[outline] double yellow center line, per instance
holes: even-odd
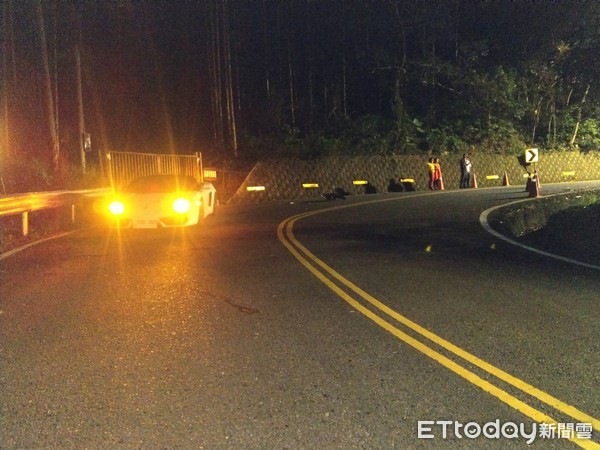
[[[491,375],[551,407],[555,410],[582,423],[590,423],[595,431],[600,431],[600,420],[589,415],[464,350],[414,322],[390,308],[337,272],[316,256],[296,239],[293,230],[294,225],[297,221],[316,214],[363,205],[368,202],[352,204],[303,213],[289,218],[280,223],[277,229],[278,238],[296,259],[318,279],[345,301],[358,311],[402,341],[530,418],[539,423],[558,424],[557,420],[512,395],[434,349],[430,343],[434,343],[456,356]],[[600,449],[600,444],[588,439],[574,438],[569,439],[584,449]],[[423,338],[423,342],[409,335],[393,323],[390,319],[402,325]],[[399,198],[388,198],[377,202],[396,200]]]

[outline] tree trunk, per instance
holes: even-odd
[[[233,76],[231,50],[230,27],[227,6],[225,3],[223,14],[223,29],[224,51],[225,77],[226,87],[225,91],[227,112],[227,121],[230,140],[234,158],[238,159],[237,134],[236,121],[235,106],[233,90]]]
[[[9,13],[9,4],[7,1],[3,6],[3,19],[2,24],[3,34],[2,38],[3,42],[2,57],[2,78],[4,82],[2,85],[2,123],[0,128],[1,138],[1,148],[0,157],[7,157],[11,155],[9,132],[10,128],[9,123],[10,118],[9,113],[9,88],[8,63],[9,41],[9,21],[8,17]],[[13,42],[12,38],[9,42]]]
[[[50,73],[48,53],[45,30],[42,6],[42,2],[36,2],[36,12],[40,36],[41,51],[44,69],[44,74],[46,97],[46,108],[47,110],[49,130],[51,139],[51,149],[53,167],[57,173],[59,169],[59,156],[58,137],[56,131],[56,123],[52,82]]]
[[[580,125],[582,117],[582,110],[587,98],[587,96],[590,90],[590,84],[589,82],[586,88],[586,89],[579,106],[578,112],[578,116],[572,137],[570,141],[570,145],[573,146],[575,143],[577,139],[578,132]]]
[[[346,75],[347,71],[345,51],[342,51],[342,79],[343,93],[342,97],[343,103],[343,116],[346,118],[348,115],[347,100],[347,77]]]
[[[268,37],[267,25],[267,13],[265,5],[266,0],[263,0],[263,43],[264,61],[263,68],[264,66],[265,85],[265,89],[267,101],[270,103],[271,99],[271,84],[269,66],[270,68],[270,53]]]
[[[210,44],[212,89],[211,90],[211,100],[213,112],[213,138],[218,150],[224,149],[224,131],[222,101],[223,96],[222,79],[221,56],[221,32],[220,21],[219,4],[215,3],[209,18],[210,22],[211,35]]]
[[[294,84],[293,73],[293,69],[291,51],[290,41],[288,36],[288,67],[289,83],[290,105],[292,134],[296,127],[296,122],[295,99]]]
[[[538,101],[534,110],[534,120],[532,134],[531,139],[531,143],[535,142],[535,138],[537,130],[537,127],[539,123],[541,114],[541,108],[542,104],[543,96],[541,96]]]
[[[557,122],[556,111],[556,102],[554,94],[552,97],[550,109],[550,115],[548,123],[548,132],[547,130],[548,138],[548,143],[549,147],[554,148],[556,145]]]
[[[85,121],[84,117],[82,83],[80,50],[78,44],[75,50],[77,81],[78,116],[79,134],[79,139],[80,161],[82,174],[86,174],[86,157],[84,145]]]
[[[401,87],[403,82],[404,72],[407,61],[407,48],[406,31],[398,5],[395,5],[395,13],[398,25],[398,31],[400,36],[402,53],[400,58],[396,62],[396,66],[394,84],[394,90],[393,109],[396,122],[396,126],[397,132],[401,132],[403,124],[402,122],[404,114],[404,105],[401,96]]]

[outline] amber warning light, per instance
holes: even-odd
[[[124,203],[118,200],[113,200],[108,206],[109,211],[114,215],[117,216],[122,215],[125,211],[125,207]]]

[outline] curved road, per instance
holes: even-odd
[[[0,261],[0,448],[157,448],[382,448],[598,448],[600,408],[600,272],[538,255],[511,245],[484,231],[478,219],[486,208],[525,197],[521,187],[365,196],[334,202],[304,202],[224,207],[200,229],[181,231],[124,233],[94,228],[33,247]],[[546,428],[555,438],[542,439],[538,422],[555,422]],[[575,186],[559,185],[547,189],[566,190]],[[512,430],[510,424],[522,425],[523,432]]]

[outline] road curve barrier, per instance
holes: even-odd
[[[66,191],[36,192],[19,194],[0,197],[0,217],[5,217],[15,215],[21,215],[22,229],[23,236],[29,235],[29,214],[34,211],[56,208],[71,205],[71,217],[73,224],[75,221],[75,206],[82,197],[87,197],[91,198],[104,196],[113,191],[109,188],[101,188],[97,189]]]

